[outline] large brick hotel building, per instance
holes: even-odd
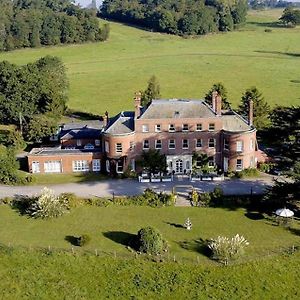
[[[222,110],[222,99],[217,93],[213,93],[212,106],[201,100],[172,99],[166,100],[154,100],[146,107],[141,107],[141,99],[140,94],[136,94],[134,101],[135,107],[134,111],[120,113],[116,116],[110,119],[107,113],[102,120],[74,123],[62,125],[58,134],[58,145],[50,148],[34,148],[28,155],[29,170],[33,173],[48,173],[95,172],[103,171],[114,173],[121,173],[128,168],[136,171],[136,163],[142,152],[151,149],[157,149],[167,157],[168,172],[177,174],[190,172],[192,167],[192,156],[194,152],[205,153],[209,156],[209,162],[210,166],[216,166],[226,172],[228,169],[238,171],[243,169],[256,167],[257,161],[257,155],[256,130],[253,125],[253,102],[249,101],[249,114],[247,119],[230,110]]]

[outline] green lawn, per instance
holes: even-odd
[[[160,80],[162,97],[176,97],[201,98],[214,82],[222,81],[228,89],[230,100],[237,106],[242,93],[247,88],[253,85],[257,86],[263,93],[267,101],[273,105],[277,104],[294,105],[300,103],[300,45],[299,41],[300,27],[292,29],[276,27],[276,23],[281,13],[280,9],[268,11],[249,12],[247,25],[238,31],[224,34],[213,34],[197,38],[184,39],[176,36],[158,33],[154,33],[111,22],[111,37],[108,42],[102,43],[20,50],[8,53],[0,53],[0,60],[4,59],[20,64],[27,63],[47,54],[59,56],[66,64],[70,81],[70,98],[69,107],[76,110],[102,114],[107,110],[112,114],[119,111],[133,108],[132,98],[135,91],[145,88],[147,80],[154,73]],[[273,32],[264,32],[270,28]]]
[[[85,233],[91,235],[91,242],[84,249],[93,251],[97,249],[102,252],[133,256],[131,252],[124,246],[125,242],[132,234],[136,234],[141,227],[150,225],[159,229],[170,245],[170,256],[176,255],[178,260],[196,261],[197,257],[202,263],[212,263],[200,250],[199,240],[213,238],[219,235],[232,236],[238,233],[244,235],[251,243],[247,251],[246,260],[278,252],[285,248],[298,244],[300,245],[298,236],[281,227],[275,226],[265,219],[253,220],[247,217],[244,210],[231,211],[217,208],[178,208],[174,207],[160,208],[138,207],[92,207],[86,206],[74,209],[68,214],[55,220],[39,220],[31,219],[25,216],[20,216],[8,206],[0,206],[0,219],[5,226],[0,226],[0,242],[17,246],[34,247],[47,247],[71,249],[71,244],[65,240],[65,236],[77,236]],[[177,226],[183,223],[188,216],[192,219],[193,228],[190,232]],[[295,224],[297,229],[299,224]]]
[[[0,281],[1,299],[160,299],[295,299],[299,299],[300,270],[300,252],[290,254],[287,248],[293,245],[299,245],[299,224],[294,223],[295,230],[291,232],[281,227],[275,226],[265,219],[253,220],[246,217],[244,210],[231,211],[222,209],[206,208],[182,208],[114,207],[103,208],[91,207],[82,207],[75,209],[69,214],[54,220],[35,220],[19,215],[8,206],[2,205],[0,209],[0,220],[5,226],[0,226],[0,242],[13,247],[0,249]],[[243,234],[250,242],[244,262],[225,267],[212,262],[198,249],[195,240],[210,238],[219,235],[233,235],[237,233]],[[141,226],[152,225],[159,229],[170,244],[170,260],[162,262],[151,262],[151,258],[147,259],[133,254],[123,244],[128,235],[136,233]],[[75,252],[47,251],[35,250],[36,247],[72,249],[69,243],[64,240],[66,235],[77,235],[88,232],[92,239],[85,249],[91,251],[82,253],[76,246]],[[167,223],[181,224],[189,215],[194,226],[191,232]],[[174,254],[178,262],[172,262]],[[99,256],[94,255],[97,248]]]

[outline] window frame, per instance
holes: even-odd
[[[209,123],[209,126],[208,127],[209,131],[215,131],[215,123]]]
[[[149,125],[147,124],[142,124],[142,132],[144,133],[148,133],[149,131]]]
[[[236,140],[236,152],[243,152],[244,146],[244,144],[242,140],[238,140],[237,142]],[[240,148],[239,146],[240,144]]]
[[[182,142],[182,149],[189,149],[189,140],[187,139],[183,139]]]
[[[208,141],[208,147],[211,148],[216,148],[216,139],[214,138],[209,138]],[[213,146],[211,146],[211,142],[213,139]]]
[[[150,149],[150,143],[148,139],[144,139],[146,140],[143,140],[143,150],[147,150]],[[146,143],[146,141],[148,146],[146,147],[145,148]]]
[[[72,163],[72,171],[75,172],[89,172],[90,170],[90,168],[88,160],[73,160]]]
[[[168,142],[168,149],[172,150],[176,149],[176,143],[175,139],[170,139]],[[170,142],[173,141],[173,143]],[[172,148],[171,146],[172,143]],[[174,144],[174,148],[173,146]]]
[[[189,124],[185,123],[186,124],[182,124],[182,131],[184,132],[188,132],[189,130]]]
[[[155,140],[155,149],[159,149],[157,150],[162,149],[162,140],[158,139],[160,140]],[[160,144],[160,147],[156,147],[159,145]],[[160,143],[158,143],[159,141]]]
[[[237,159],[236,162],[236,171],[242,171],[243,169],[243,159]],[[240,164],[237,162],[240,161]]]
[[[197,123],[196,126],[196,131],[202,131],[203,130],[203,126],[202,123]],[[200,126],[200,130],[199,128]]]
[[[173,124],[169,124],[169,132],[175,132],[176,130],[175,125]]]
[[[200,137],[200,139],[196,139],[195,143],[195,147],[198,148],[202,148],[203,146],[203,141]],[[201,146],[198,146],[198,141],[200,141]]]
[[[161,128],[161,124],[156,124],[155,127],[155,132],[161,132],[162,131]]]
[[[115,146],[115,153],[122,153],[123,151],[123,147],[122,143],[116,143]]]

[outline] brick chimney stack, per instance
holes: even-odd
[[[135,118],[139,118],[141,113],[140,111],[141,107],[141,92],[139,92],[135,93],[134,103],[135,105]]]
[[[212,105],[213,111],[216,111],[216,99],[218,95],[218,92],[217,91],[213,91],[212,94]]]
[[[249,126],[253,126],[253,116],[254,114],[253,101],[252,99],[249,99],[248,104],[248,122]]]
[[[103,122],[104,128],[108,126],[109,120],[109,115],[107,111],[106,111],[104,116],[103,117]]]
[[[220,95],[217,95],[216,99],[215,97],[215,112],[217,116],[221,116],[222,112],[222,97]]]

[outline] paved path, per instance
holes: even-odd
[[[199,191],[212,191],[216,186],[220,186],[226,195],[237,194],[258,194],[263,193],[266,188],[272,184],[272,180],[271,176],[266,178],[239,180],[226,180],[222,182],[191,182],[187,180],[177,181],[165,183],[140,183],[135,180],[124,179],[116,180],[109,180],[93,182],[73,183],[54,185],[49,185],[48,187],[54,190],[58,194],[65,192],[75,193],[79,196],[86,197],[96,196],[97,197],[110,196],[114,193],[116,195],[134,195],[142,193],[147,188],[151,188],[157,191],[163,191],[170,192],[176,184],[185,185],[193,185],[195,189]],[[31,196],[39,193],[44,186],[4,186],[0,185],[0,198],[7,197],[12,197],[16,195],[26,195]]]

